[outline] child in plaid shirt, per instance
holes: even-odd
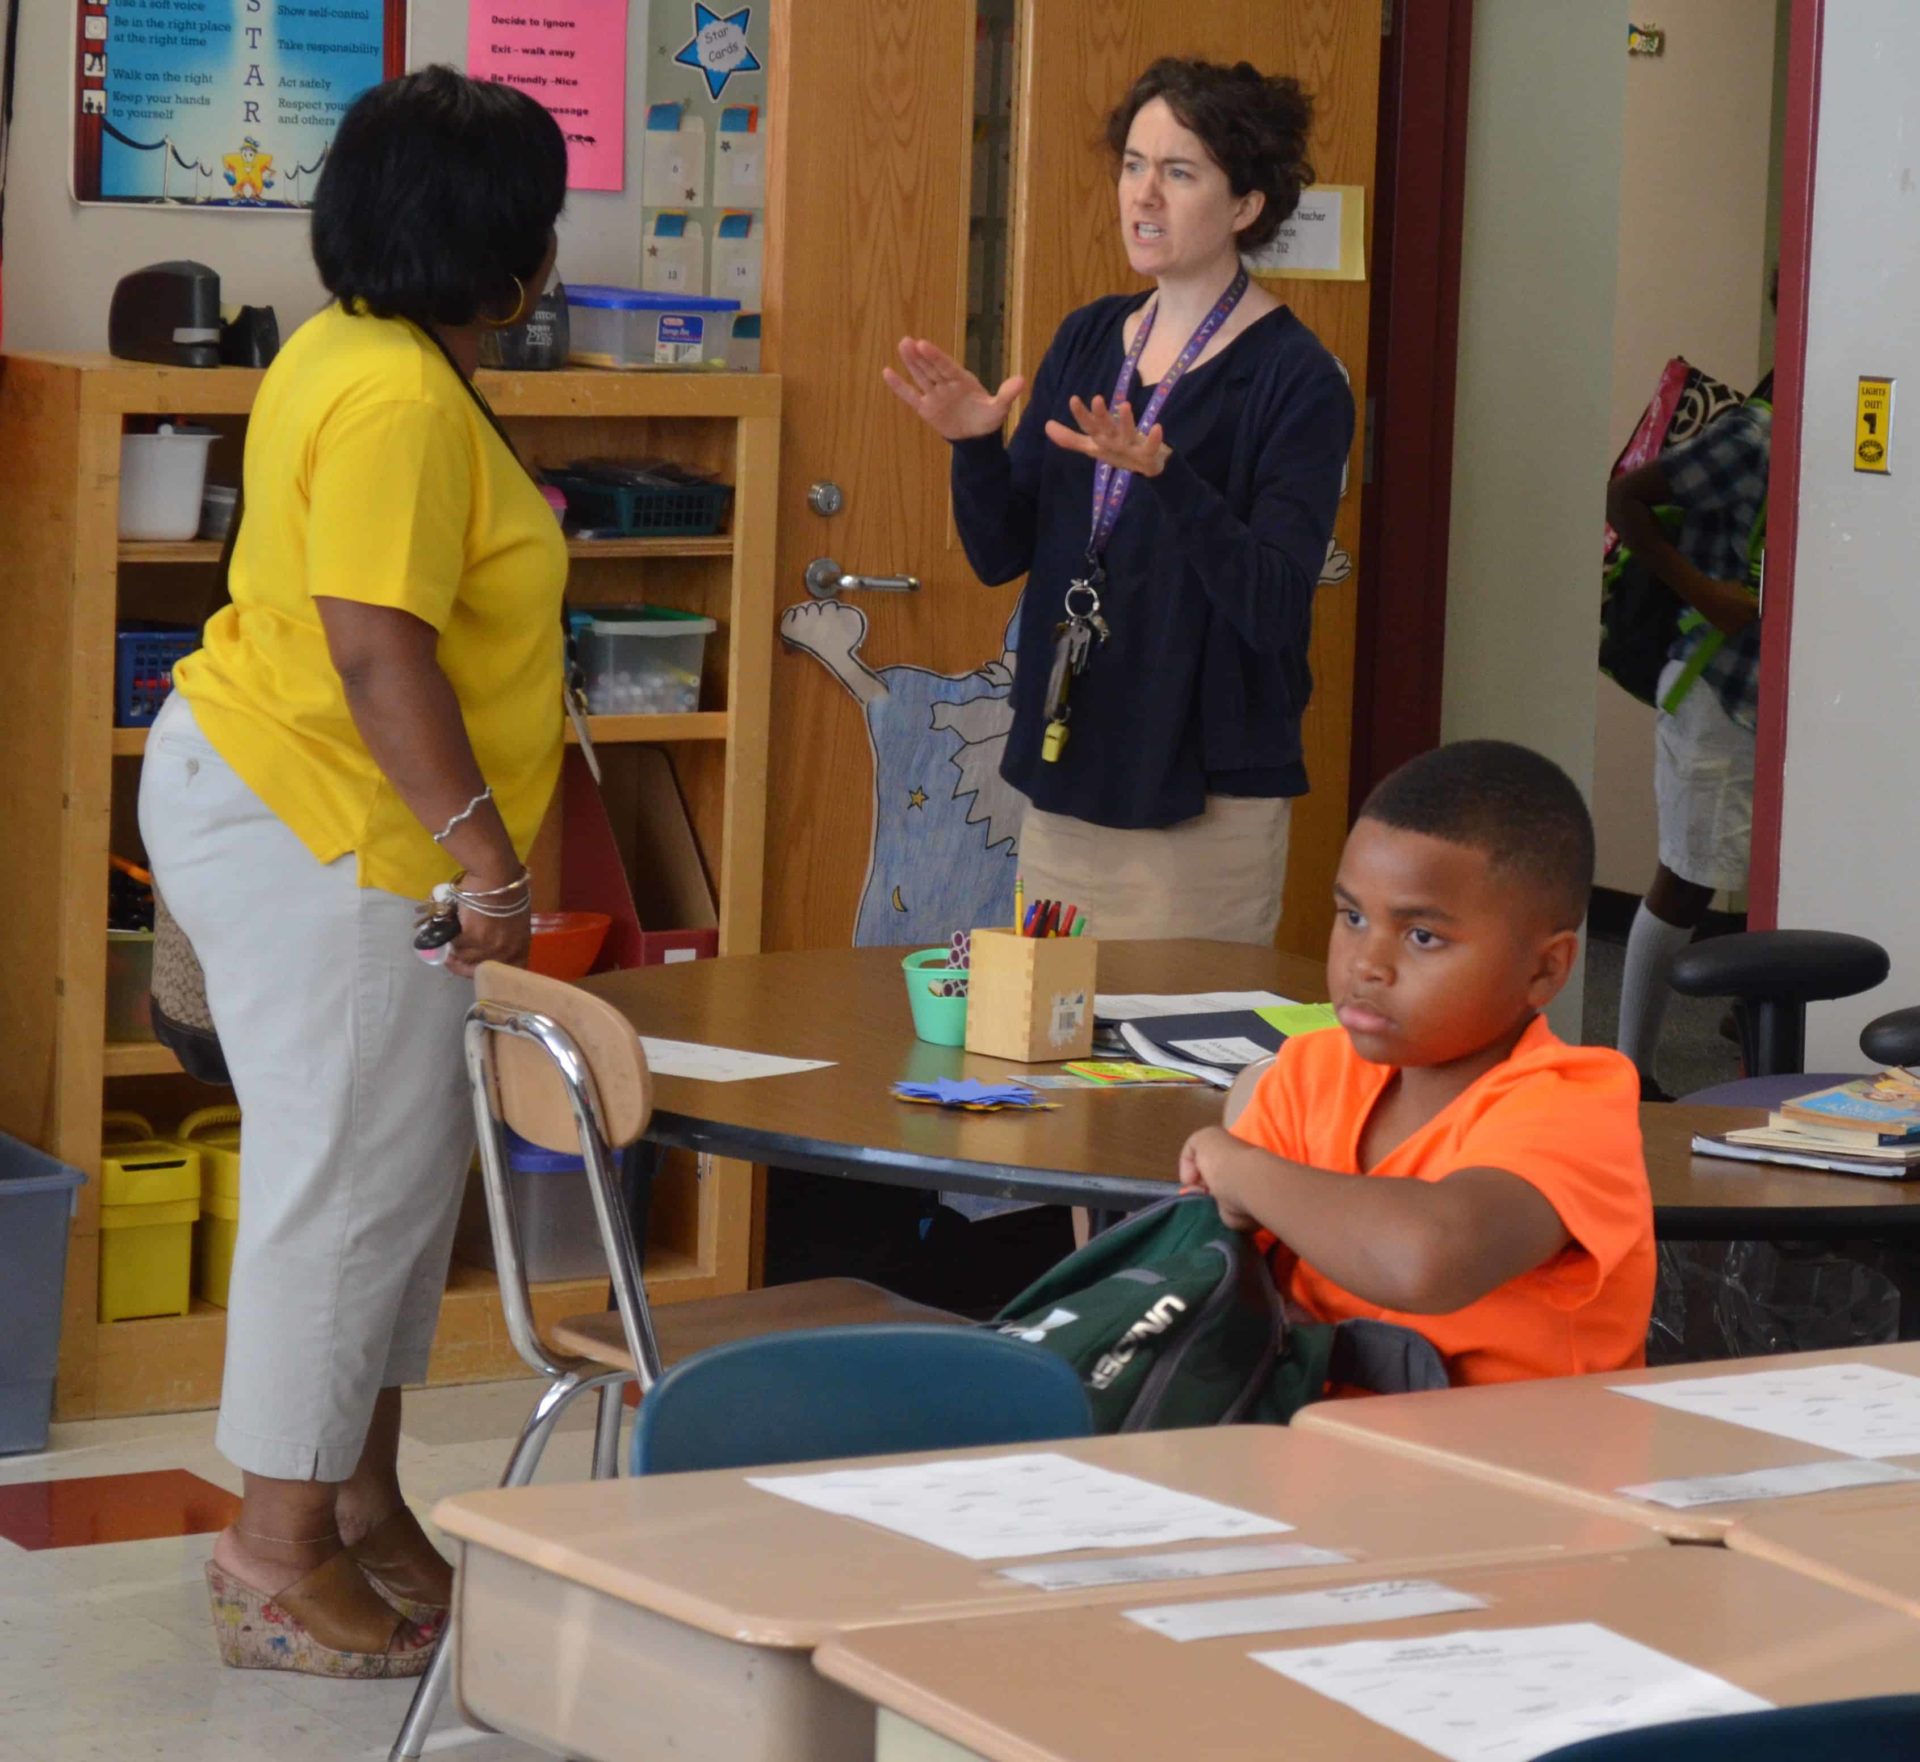
[[[1659,868],[1629,933],[1617,1045],[1640,1070],[1644,1096],[1665,1099],[1654,1077],[1653,1056],[1666,1006],[1670,964],[1691,939],[1716,891],[1745,889],[1750,852],[1760,632],[1757,587],[1770,461],[1771,373],[1747,402],[1724,413],[1695,437],[1611,484],[1608,519],[1630,547],[1689,607],[1659,682],[1655,778],[1659,828]],[[1676,506],[1684,516],[1677,537],[1670,543],[1654,511]]]

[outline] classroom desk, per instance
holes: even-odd
[[[1295,1417],[1294,1429],[1335,1437],[1422,1463],[1451,1468],[1501,1485],[1627,1519],[1679,1540],[1720,1541],[1740,1519],[1778,1502],[1734,1502],[1676,1510],[1622,1495],[1619,1486],[1841,1459],[1840,1453],[1724,1422],[1687,1414],[1611,1392],[1611,1387],[1835,1363],[1861,1362],[1920,1376],[1920,1341],[1883,1346],[1809,1353],[1317,1404]],[[1862,1495],[1854,1491],[1810,1494],[1790,1502],[1805,1509]],[[1920,1469],[1920,1455],[1900,1462]]]
[[[1896,1609],[1909,1617],[1920,1618],[1920,1483],[1877,1488],[1812,1502],[1792,1500],[1752,1511],[1734,1524],[1727,1537],[1727,1546]]]
[[[1003,1078],[1029,1068],[924,1043],[914,1038],[897,949],[849,948],[726,958],[629,970],[583,981],[627,1014],[641,1034],[833,1062],[827,1070],[729,1084],[657,1077],[651,1142],[787,1167],[911,1186],[1127,1211],[1166,1196],[1186,1137],[1220,1117],[1220,1091],[1194,1087],[1049,1092],[1056,1109],[1032,1114],[978,1114],[901,1104],[888,1093],[892,1082],[958,1076]],[[1673,1238],[1834,1238],[1920,1233],[1920,1182],[1897,1183],[1693,1157],[1692,1134],[1765,1122],[1764,1111],[1665,1104],[1641,1110],[1659,1234]],[[1110,994],[1265,989],[1306,1002],[1326,998],[1324,967],[1315,961],[1233,943],[1109,942],[1100,949],[1099,989]]]
[[[1268,1762],[1272,1757],[1339,1758],[1341,1762],[1433,1762],[1434,1753],[1350,1708],[1253,1662],[1250,1654],[1358,1641],[1409,1640],[1480,1630],[1593,1622],[1723,1678],[1777,1706],[1920,1690],[1920,1628],[1896,1613],[1762,1562],[1716,1550],[1673,1548],[1608,1558],[1446,1572],[1442,1583],[1487,1599],[1486,1609],[1371,1624],[1176,1642],[1128,1620],[1116,1605],[863,1630],[840,1637],[815,1653],[815,1669],[878,1708],[876,1762],[1158,1762],[1195,1755],[1219,1762]],[[1195,1601],[1192,1587],[1142,1602]]]
[[[477,1492],[441,1503],[434,1520],[461,1543],[457,1673],[463,1706],[490,1725],[543,1748],[596,1762],[645,1754],[636,1734],[653,1731],[676,1757],[824,1762],[869,1754],[872,1721],[865,1708],[809,1670],[809,1650],[837,1636],[877,1625],[1087,1603],[1155,1604],[1188,1580],[1046,1592],[1002,1577],[995,1568],[863,1523],[830,1515],[748,1486],[742,1471]],[[1254,1594],[1465,1565],[1660,1550],[1651,1531],[1323,1438],[1265,1426],[1110,1436],[1035,1446],[1274,1517],[1296,1527],[1267,1539],[1347,1553],[1350,1562],[1207,1579],[1215,1595]],[[920,1460],[1009,1454],[1005,1449],[934,1453]],[[1131,1547],[1049,1560],[1168,1552]],[[1236,1544],[1192,1541],[1174,1550],[1208,1550]],[[752,1472],[808,1473],[818,1464]]]

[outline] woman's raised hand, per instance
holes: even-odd
[[[989,393],[978,378],[936,345],[923,339],[905,338],[898,347],[903,371],[883,367],[883,378],[890,389],[943,439],[957,441],[985,437],[1001,429],[1013,404],[1027,384],[1023,376],[1007,378],[996,393]]]

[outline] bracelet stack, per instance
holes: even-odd
[[[478,916],[495,919],[510,919],[530,911],[532,902],[532,879],[530,870],[523,868],[521,874],[515,881],[496,889],[480,891],[465,890],[461,885],[462,876],[445,888],[451,903]]]

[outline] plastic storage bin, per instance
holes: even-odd
[[[576,626],[576,653],[583,672],[589,711],[599,715],[676,714],[698,709],[704,642],[716,628],[714,619],[670,610],[636,607],[589,612]]]
[[[583,1161],[577,1156],[549,1151],[506,1131],[509,1173],[526,1277],[533,1283],[604,1276],[607,1265]],[[475,1173],[461,1217],[457,1244],[460,1260],[495,1269],[497,1261],[479,1176]]]
[[[85,1178],[82,1173],[5,1134],[0,1134],[0,1454],[44,1450],[48,1437],[61,1322],[68,1237],[74,1194]]]
[[[235,1107],[210,1107],[191,1114],[178,1128],[178,1142],[197,1148],[200,1156],[200,1216],[194,1229],[193,1294],[206,1302],[227,1308],[239,1217],[241,1112]]]
[[[176,429],[172,424],[161,424],[157,433],[122,436],[117,536],[124,540],[177,541],[194,539],[199,528],[210,447],[218,435],[209,429]]]
[[[723,530],[733,493],[731,485],[706,482],[639,481],[650,474],[636,467],[628,481],[574,469],[558,469],[545,472],[545,485],[562,493],[566,517],[577,529],[623,537],[692,537],[716,535]]]
[[[115,722],[120,727],[150,727],[172,689],[172,671],[177,662],[200,647],[200,632],[196,629],[159,625],[151,626],[124,626],[116,633]]]
[[[728,366],[733,321],[740,302],[714,297],[646,292],[607,285],[568,285],[567,292],[570,338],[568,359],[575,364],[627,370],[723,369]]]
[[[151,984],[154,938],[153,930],[108,930],[105,1038],[108,1043],[151,1042],[155,1037],[151,1020]]]
[[[200,1152],[194,1148],[154,1137],[151,1125],[137,1115],[109,1114],[104,1121],[100,1225],[99,1318],[101,1322],[186,1313],[190,1306],[193,1230],[200,1208]]]

